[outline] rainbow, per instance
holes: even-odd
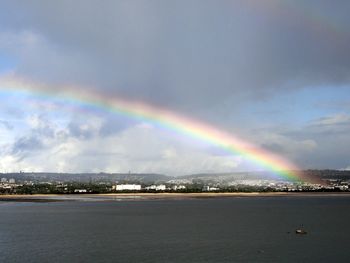
[[[233,135],[202,122],[177,114],[166,109],[135,101],[126,100],[113,96],[107,96],[75,86],[55,87],[50,85],[50,89],[45,85],[17,79],[13,78],[0,78],[0,92],[5,93],[28,92],[36,97],[44,100],[57,99],[65,103],[80,106],[78,107],[86,106],[113,113],[121,114],[130,118],[139,119],[156,124],[189,137],[217,146],[234,155],[238,154],[271,171],[291,181],[303,181],[301,175],[296,172],[298,170],[296,166],[284,159],[276,155],[266,151]],[[58,93],[51,90],[60,90]]]

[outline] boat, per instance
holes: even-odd
[[[308,232],[303,229],[296,229],[295,233],[298,234],[302,235],[307,234],[307,233]]]

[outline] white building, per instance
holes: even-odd
[[[87,193],[87,190],[85,189],[75,189],[74,192],[77,193]]]
[[[141,185],[133,184],[119,184],[121,185],[116,185],[116,191],[123,191],[127,190],[132,191],[140,191],[141,189]]]
[[[205,191],[216,191],[220,190],[220,189],[216,187],[204,186],[202,190]]]
[[[7,183],[7,178],[1,178],[1,183]]]
[[[9,180],[10,185],[11,184],[15,184],[15,180],[16,179],[12,178],[10,179]]]
[[[173,190],[178,191],[178,190],[182,190],[186,189],[186,186],[182,185],[174,185],[173,188]]]
[[[163,191],[167,190],[166,189],[166,185],[162,185],[164,184],[160,185],[152,185],[145,188],[147,190]]]

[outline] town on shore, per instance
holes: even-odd
[[[299,181],[291,181],[279,179],[267,174],[255,173],[206,174],[200,174],[176,177],[172,177],[154,174],[134,174],[130,173],[122,174],[94,173],[80,174],[50,173],[0,173],[0,194],[5,195],[60,194],[98,194],[121,193],[201,193],[209,192],[216,193],[244,193],[259,192],[263,193],[274,192],[350,192],[350,171],[326,170],[308,170],[303,172],[319,179],[320,183],[311,183]]]

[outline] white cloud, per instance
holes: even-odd
[[[19,152],[14,153],[10,151],[3,153],[1,157],[0,167],[4,171],[16,171],[20,170],[29,171],[84,172],[125,172],[129,171],[143,173],[149,172],[176,175],[205,172],[233,172],[242,161],[241,157],[227,156],[215,156],[208,152],[203,151],[203,147],[196,147],[196,145],[189,145],[178,139],[174,138],[168,133],[163,130],[157,129],[148,124],[143,123],[124,130],[119,133],[104,137],[99,136],[97,132],[93,132],[88,140],[79,136],[71,136],[68,130],[60,130],[57,126],[53,136],[45,136],[35,137],[36,139],[41,138],[44,143],[39,152],[27,146]],[[42,129],[40,118],[33,117],[30,121],[33,128]],[[96,128],[85,125],[87,130]],[[17,147],[25,144],[20,143]]]
[[[260,132],[256,132],[252,135],[251,140],[256,142],[256,144],[260,145],[264,148],[283,156],[291,160],[299,159],[297,157],[305,154],[309,154],[315,151],[318,146],[316,141],[312,139],[299,139],[288,136],[282,134],[277,131],[265,130]]]
[[[350,124],[350,115],[344,113],[340,113],[338,114],[332,115],[321,118],[314,121],[310,124],[317,126],[332,126],[346,124]]]

